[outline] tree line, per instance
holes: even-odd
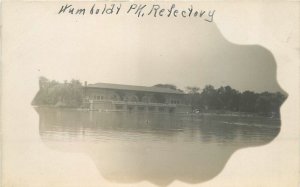
[[[185,97],[186,103],[190,105],[194,111],[212,111],[217,110],[239,112],[256,113],[266,115],[279,115],[280,106],[286,100],[287,96],[279,92],[274,93],[268,92],[257,93],[252,91],[247,91],[241,92],[228,86],[222,86],[218,88],[214,88],[212,85],[208,85],[201,89],[198,87],[186,87],[185,91],[178,89],[175,85],[169,84],[157,84],[156,87],[162,87],[171,89],[186,93]],[[75,107],[79,107],[82,105],[83,97],[83,84],[78,80],[66,81],[62,83],[42,77],[39,77],[39,90],[32,102],[33,105],[42,106]]]
[[[210,85],[206,85],[201,91],[199,87],[187,87],[187,100],[192,106],[193,110],[220,110],[237,112],[241,112],[256,113],[266,115],[279,115],[280,111],[280,107],[284,101],[288,97],[280,92],[273,93],[269,92],[256,93],[252,91],[247,91],[241,92],[228,86],[217,88],[217,89]]]
[[[247,91],[241,92],[228,86],[222,86],[218,88],[215,88],[211,85],[206,85],[202,90],[198,87],[186,87],[185,91],[178,89],[175,85],[169,84],[158,84],[153,86],[168,88],[186,93],[186,102],[191,105],[194,111],[210,111],[219,110],[236,112],[240,112],[255,113],[265,115],[274,115],[279,116],[280,112],[280,107],[287,97],[286,95],[279,92],[274,93],[268,92],[257,93],[252,91]]]

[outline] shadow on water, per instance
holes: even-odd
[[[206,181],[213,178],[222,170],[232,153],[238,149],[246,147],[262,145],[268,143],[277,136],[280,130],[280,122],[269,118],[249,117],[206,115],[200,115],[196,116],[152,113],[102,112],[79,111],[68,109],[44,108],[36,108],[39,115],[39,130],[42,141],[48,146],[56,150],[71,152],[82,152],[88,154],[94,161],[98,169],[106,180],[122,183],[133,183],[146,180],[160,186],[166,186],[176,179],[188,183],[198,183]]]

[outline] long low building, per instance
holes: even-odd
[[[152,86],[154,87],[138,86],[115,84],[103,83],[89,84],[85,83],[84,88],[84,106],[92,110],[122,111],[142,111],[165,112],[169,112],[184,113],[191,112],[191,106],[186,103],[186,94],[180,91],[168,88],[160,87]]]

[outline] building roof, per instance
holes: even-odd
[[[142,86],[124,85],[119,84],[103,83],[96,83],[94,84],[88,84],[87,87],[92,88],[101,88],[106,89],[123,90],[137,91],[152,92],[162,93],[179,94],[184,94],[184,93],[177,90],[175,90],[168,88],[157,87],[155,86],[150,87]]]

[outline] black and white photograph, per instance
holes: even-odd
[[[235,2],[162,2],[138,1],[134,2],[108,1],[70,1],[58,2],[52,1],[13,2],[3,1],[2,11],[1,126],[2,141],[1,168],[2,187],[88,187],[92,186],[119,187],[127,186],[158,187],[197,186],[204,187],[232,187],[299,186],[299,45],[299,2],[278,1],[274,2],[256,1]]]

